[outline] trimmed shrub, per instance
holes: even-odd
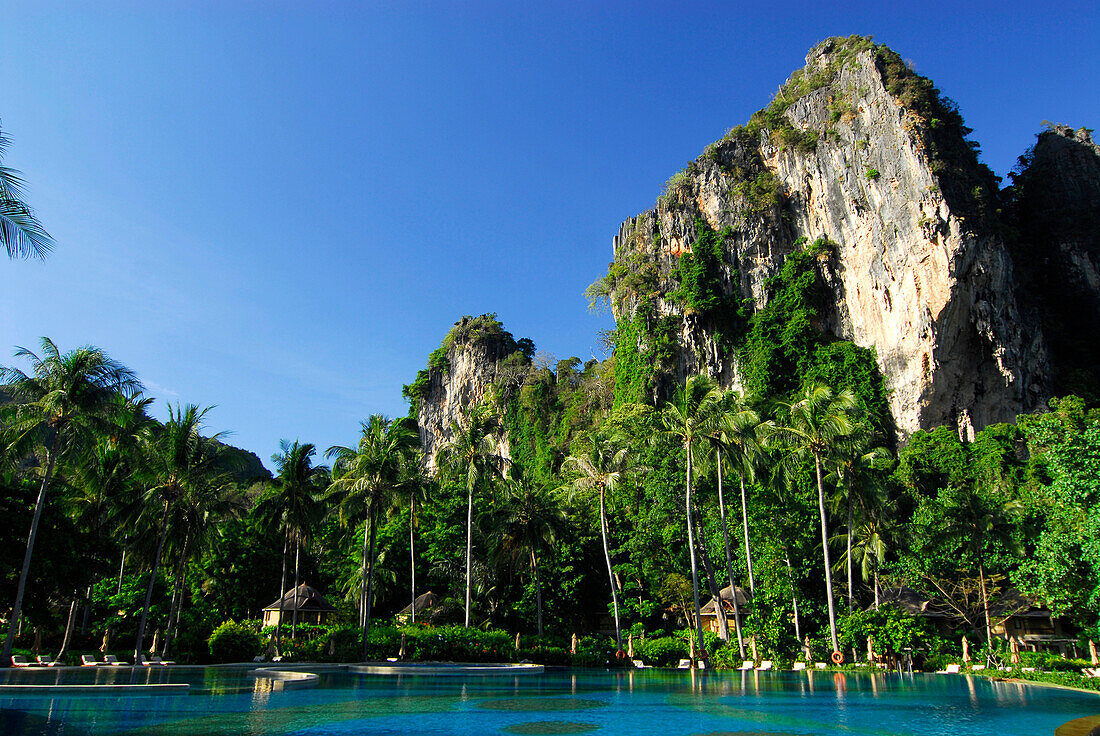
[[[635,642],[635,653],[647,664],[659,667],[673,667],[682,659],[688,657],[689,648],[686,642],[674,637],[660,637]]]
[[[215,628],[208,640],[209,649],[212,657],[216,662],[232,662],[249,661],[259,654],[261,650],[261,641],[259,635],[254,631],[245,626],[232,621],[227,621]]]

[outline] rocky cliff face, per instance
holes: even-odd
[[[728,387],[740,387],[739,354],[716,340],[714,326],[678,297],[680,259],[697,244],[697,219],[715,230],[727,229],[717,270],[723,296],[751,300],[750,311],[763,308],[771,296],[767,284],[803,239],[828,238],[834,252],[818,266],[829,293],[817,327],[837,337],[874,349],[889,390],[889,407],[902,438],[920,428],[952,423],[965,433],[1036,407],[1045,394],[1046,351],[1040,330],[1018,306],[1012,260],[992,220],[998,189],[992,174],[978,163],[956,110],[927,81],[907,69],[895,53],[859,38],[829,40],[809,52],[805,67],[789,79],[770,106],[712,146],[673,179],[654,209],[625,222],[614,239],[615,260],[603,285],[619,324],[644,314],[647,321],[673,323],[677,338],[666,370],[670,383],[694,372],[707,372]]]
[[[429,366],[405,392],[417,402],[419,431],[427,465],[431,470],[436,467],[436,454],[440,448],[454,439],[454,425],[462,426],[471,408],[492,398],[491,390],[505,359],[524,349],[492,314],[474,318],[467,316],[456,322],[441,346],[429,359]],[[507,437],[497,441],[497,454],[510,458]]]

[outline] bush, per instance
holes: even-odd
[[[249,661],[259,654],[261,650],[261,641],[259,636],[256,632],[245,626],[232,621],[227,621],[216,627],[208,640],[211,657],[217,662],[232,662]]]
[[[867,179],[872,180],[879,178],[880,172],[873,168],[867,168],[865,174]]]
[[[688,657],[689,648],[686,642],[674,637],[659,637],[635,642],[635,653],[647,664],[660,667],[671,667],[676,665],[680,659]]]

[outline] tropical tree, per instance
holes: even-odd
[[[744,659],[745,651],[740,619],[740,610],[733,573],[733,565],[723,487],[724,473],[722,462],[723,457],[729,458],[738,470],[741,492],[745,555],[751,590],[755,589],[752,571],[752,563],[744,477],[751,472],[760,454],[760,447],[756,433],[760,420],[757,414],[747,405],[742,394],[730,392],[723,396],[720,411],[715,421],[708,425],[704,438],[712,448],[716,457],[719,507],[727,572],[732,595],[736,633],[740,655]]]
[[[10,258],[24,258],[29,257],[44,258],[52,250],[54,243],[30,208],[23,200],[23,181],[19,172],[3,165],[3,158],[10,144],[10,139],[0,131],[0,242]],[[4,653],[5,661],[9,654]]]
[[[281,528],[286,539],[294,541],[294,591],[300,586],[300,552],[303,541],[322,519],[324,512],[321,496],[329,484],[328,467],[313,465],[312,459],[316,454],[316,446],[310,443],[290,442],[284,439],[280,441],[280,452],[272,456],[276,469],[276,477],[257,502],[256,513],[266,521],[275,523]],[[285,547],[284,543],[284,575],[280,589],[280,613],[276,627],[275,644],[277,651],[281,643],[285,593]],[[296,605],[292,617],[292,638],[296,638],[297,610]]]
[[[180,557],[185,557],[191,531],[204,525],[205,505],[226,496],[232,480],[221,468],[220,446],[216,441],[221,433],[205,437],[200,434],[208,407],[169,405],[167,421],[162,425],[149,427],[142,438],[144,461],[148,470],[149,485],[143,496],[142,517],[159,516],[157,541],[135,642],[134,663],[141,664],[144,638],[154,588],[170,528],[174,527],[181,534]]]
[[[502,477],[505,460],[497,453],[495,440],[500,430],[499,422],[486,404],[478,404],[460,421],[452,424],[452,440],[441,447],[437,452],[436,461],[446,474],[464,481],[468,497],[467,511],[465,617],[465,627],[469,628],[471,597],[471,572],[474,494],[495,478]]]
[[[410,586],[411,605],[410,610],[410,622],[415,624],[417,591],[416,580],[416,528],[418,524],[417,510],[428,500],[431,487],[431,480],[426,471],[423,461],[423,453],[418,449],[404,466],[404,473],[399,485],[405,490],[399,501],[407,504],[409,517]]]
[[[612,567],[608,539],[608,526],[606,510],[606,495],[615,491],[633,468],[629,448],[623,444],[621,438],[594,435],[584,447],[584,451],[566,458],[562,466],[562,474],[574,476],[565,486],[571,497],[580,492],[594,493],[598,496],[600,530],[611,591],[618,651],[623,651],[617,581]]]
[[[14,636],[22,609],[25,587],[42,512],[58,464],[68,460],[112,432],[117,406],[116,395],[134,399],[143,388],[131,370],[110,358],[100,348],[84,347],[62,354],[52,340],[41,338],[41,357],[26,348],[18,348],[14,357],[29,359],[31,374],[16,368],[0,367],[0,380],[14,401],[3,409],[5,455],[15,463],[32,456],[37,456],[42,476],[2,656],[0,666],[9,666]]]
[[[543,603],[539,572],[539,555],[552,544],[565,525],[565,516],[551,488],[534,484],[521,476],[510,479],[504,485],[505,494],[502,512],[495,514],[502,552],[514,561],[526,557],[529,564],[536,595],[537,631],[539,636],[543,636]]]
[[[827,602],[833,651],[839,651],[839,646],[829,550],[829,539],[825,497],[823,467],[826,460],[836,455],[839,449],[848,439],[853,427],[852,415],[858,407],[854,394],[846,389],[837,393],[827,386],[816,384],[807,387],[797,402],[779,404],[785,411],[785,420],[771,428],[770,440],[782,444],[785,454],[779,465],[779,471],[792,481],[796,470],[807,460],[813,460],[817,489]]]
[[[378,514],[387,507],[402,478],[403,468],[414,456],[414,451],[419,442],[419,435],[402,419],[391,420],[378,413],[363,424],[360,439],[356,447],[334,446],[327,450],[326,457],[333,458],[332,481],[326,495],[338,503],[337,509],[341,523],[348,526],[363,522],[364,542],[362,552],[362,566],[363,579],[360,589],[360,608],[363,633],[363,658],[367,656],[368,640],[373,592]]]
[[[706,437],[720,405],[721,394],[711,378],[698,375],[688,378],[684,386],[678,389],[674,398],[663,410],[661,416],[665,435],[679,442],[686,452],[685,495],[685,511],[687,526],[687,539],[691,565],[695,616],[700,656],[706,658],[704,644],[699,596],[699,587],[693,527],[692,495],[693,453],[695,445]]]

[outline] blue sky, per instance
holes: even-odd
[[[32,346],[45,334],[65,349],[90,342],[138,371],[164,417],[166,401],[214,405],[209,426],[268,461],[282,437],[327,445],[355,443],[359,422],[373,412],[405,413],[401,392],[458,316],[495,311],[517,337],[528,336],[554,357],[602,357],[598,335],[612,319],[588,313],[582,291],[605,270],[619,222],[649,207],[669,176],[768,100],[813,44],[827,36],[860,33],[885,41],[956,101],[994,171],[1005,176],[1045,121],[1100,125],[1100,14],[1095,3],[803,3],[573,3],[1,2],[0,7],[0,126],[14,141],[5,162],[25,172],[31,203],[59,245],[46,262],[0,261],[0,364],[10,364],[12,345]]]

